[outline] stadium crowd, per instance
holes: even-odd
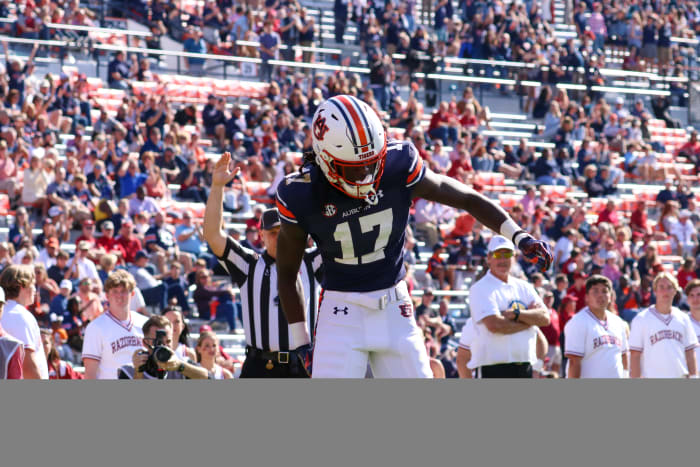
[[[157,59],[117,51],[110,59],[105,87],[124,92],[116,108],[98,96],[83,73],[36,74],[34,58],[56,52],[34,46],[25,60],[12,55],[12,44],[3,41],[6,63],[0,75],[0,185],[4,214],[11,217],[6,240],[0,243],[0,269],[13,264],[32,266],[36,279],[36,299],[28,309],[40,324],[53,373],[81,377],[62,361],[81,366],[82,332],[107,306],[103,285],[113,270],[127,269],[137,281],[132,310],[148,315],[178,308],[186,319],[204,322],[201,332],[236,332],[237,295],[228,281],[212,282],[212,274],[224,274],[202,236],[201,220],[215,159],[223,150],[231,152],[241,172],[225,193],[224,208],[246,224],[228,232],[249,248],[261,250],[260,221],[263,206],[272,204],[277,185],[300,165],[301,155],[311,149],[311,117],[322,100],[341,93],[361,97],[380,114],[393,137],[410,139],[433,171],[451,176],[490,196],[500,196],[512,217],[528,232],[551,243],[555,258],[552,269],[543,273],[519,257],[512,274],[532,282],[553,315],[545,333],[550,347],[559,347],[565,323],[585,305],[585,278],[598,273],[611,280],[615,294],[610,307],[629,324],[640,310],[655,303],[652,280],[664,270],[672,272],[681,288],[700,276],[697,228],[700,212],[692,187],[698,176],[700,145],[696,129],[685,132],[668,111],[672,105],[688,105],[685,83],[671,82],[667,97],[608,100],[589,85],[607,83],[600,69],[613,67],[681,78],[694,76],[695,48],[670,37],[694,39],[700,25],[697,1],[576,2],[571,12],[577,35],[562,42],[555,32],[553,2],[450,1],[396,2],[335,1],[335,42],[342,45],[348,24],[357,26],[356,39],[371,70],[366,78],[354,73],[302,73],[266,62],[274,57],[311,62],[325,56],[304,48],[297,56],[290,45],[317,46],[320,28],[305,6],[293,1],[205,1],[203,7],[179,11],[175,3],[156,0],[129,4],[154,35],[144,45],[157,49],[166,34],[182,42],[185,51],[261,58],[260,79],[270,84],[260,98],[227,98],[213,92],[199,102],[183,102],[168,93],[139,92],[136,83],[162,81]],[[416,293],[416,319],[426,335],[426,348],[447,377],[457,377],[455,335],[460,332],[452,311],[465,309],[469,286],[483,273],[489,235],[469,214],[416,199],[404,252],[409,288]],[[510,76],[542,82],[540,88],[503,87],[499,92],[523,95],[524,112],[538,124],[531,137],[514,143],[481,133],[492,124],[490,108],[467,86],[459,98],[440,101],[435,81],[414,76],[436,70],[447,57],[525,62],[537,66],[520,70],[484,64],[485,76]],[[8,1],[0,3],[0,17],[16,17],[15,23],[3,23],[2,34],[25,38],[77,40],[81,32],[51,29],[47,23],[93,26],[98,18],[77,1],[27,1],[11,9]],[[655,137],[658,127],[682,130],[686,141],[671,143]],[[539,375],[563,376],[562,364],[545,357]],[[525,194],[499,194],[498,174]],[[606,50],[630,49],[622,64],[610,62]],[[205,74],[203,59],[190,58],[186,63],[191,74]],[[588,91],[569,92],[555,86],[563,82],[589,84]],[[630,199],[619,186],[631,182],[647,188]],[[233,371],[234,359],[222,352],[217,362]],[[178,329],[173,340],[188,345],[187,329]],[[687,296],[679,291],[674,303],[688,310]],[[409,85],[407,98],[399,89]]]

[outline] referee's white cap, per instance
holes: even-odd
[[[489,242],[488,247],[488,253],[491,253],[497,250],[503,249],[507,249],[512,251],[516,251],[514,245],[511,241],[504,237],[500,235],[494,235]]]

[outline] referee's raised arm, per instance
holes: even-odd
[[[203,232],[205,240],[207,241],[213,252],[217,257],[221,257],[225,251],[227,238],[222,228],[223,216],[223,196],[224,186],[232,180],[239,172],[240,168],[230,170],[231,158],[231,153],[225,152],[217,162],[214,167],[212,178],[212,183],[209,197],[206,204],[203,226]]]

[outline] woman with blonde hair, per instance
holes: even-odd
[[[208,331],[206,331],[201,333],[198,339],[196,348],[197,362],[204,368],[214,375],[214,379],[233,379],[233,375],[229,370],[224,368],[216,362],[219,351],[219,344],[218,339],[215,333]]]

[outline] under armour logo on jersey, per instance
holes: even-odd
[[[329,131],[329,127],[327,126],[325,117],[318,117],[313,124],[313,129],[314,137],[321,142],[324,138],[325,134]]]
[[[328,203],[323,206],[322,211],[323,216],[327,217],[331,217],[335,215],[337,212],[337,208],[334,204]]]
[[[334,309],[333,314],[336,315],[341,312],[345,315],[349,314],[348,313],[348,307],[338,308],[340,307],[334,307]]]
[[[407,318],[409,318],[413,317],[413,314],[412,305],[408,304],[400,304],[399,307],[401,311],[401,315]]]
[[[384,191],[380,190],[375,193],[374,191],[370,191],[367,196],[367,201],[371,204],[373,205],[377,203],[379,199],[383,197],[383,192]]]

